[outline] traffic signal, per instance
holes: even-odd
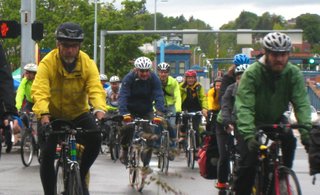
[[[309,58],[308,61],[309,64],[311,65],[315,63],[315,59],[313,58]]]
[[[16,21],[12,20],[1,20],[0,23],[0,38],[17,38],[21,33],[21,28],[20,24]]]
[[[32,23],[32,39],[35,41],[39,41],[43,39],[43,32],[44,28],[43,23],[35,21],[35,22]]]

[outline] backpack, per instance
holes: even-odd
[[[310,144],[308,152],[309,161],[309,165],[310,175],[314,175],[320,173],[320,129],[319,127],[317,128],[313,128],[310,132]]]
[[[206,179],[217,179],[217,169],[219,156],[218,147],[215,135],[206,135],[203,140],[203,146],[199,149],[198,154],[198,163],[199,167],[200,175]]]

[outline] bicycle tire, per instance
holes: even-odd
[[[0,129],[0,158],[1,160],[2,148],[2,144],[3,140],[2,129]]]
[[[169,138],[168,133],[162,138],[164,139],[163,142],[164,149],[163,156],[163,161],[162,166],[163,164],[161,171],[165,173],[166,174],[168,174],[169,162]]]
[[[56,176],[55,183],[55,194],[63,194],[66,190],[65,178],[63,165],[59,160],[56,162],[55,171],[55,178]]]
[[[193,129],[190,133],[190,135],[188,137],[187,155],[187,161],[188,167],[191,167],[189,168],[194,169],[195,163],[195,158],[196,154],[194,153],[196,153],[195,148],[195,136],[194,131]]]
[[[34,146],[34,139],[32,134],[30,130],[26,130],[23,136],[22,135],[20,150],[21,148],[20,152],[23,165],[27,167],[30,166],[30,165],[32,162],[35,149]]]
[[[110,139],[109,149],[111,157],[111,159],[115,161],[119,158],[120,154],[120,145],[118,139],[119,141],[119,137],[118,134],[114,131],[117,129],[113,129],[110,133],[110,137],[109,141]]]
[[[132,147],[130,147],[129,152],[129,182],[132,187],[136,186],[135,185],[137,176],[139,172],[138,167],[140,155],[136,152],[138,151]]]
[[[279,177],[278,181],[279,181],[278,185],[274,184],[274,191],[277,192],[277,191],[282,195],[300,195],[302,194],[300,185],[297,177],[294,171],[285,166],[281,166],[279,169],[278,176]],[[276,186],[280,187],[278,188],[280,189],[276,189]],[[272,193],[275,194],[277,193]]]
[[[73,169],[71,169],[68,178],[68,195],[83,195],[83,189],[80,174],[80,169],[78,164],[74,164]]]

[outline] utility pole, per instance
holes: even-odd
[[[35,20],[36,16],[36,0],[21,0],[21,12],[20,10],[21,16],[21,66],[21,70],[23,70],[23,67],[28,63],[35,63],[35,41],[32,40],[32,22]]]

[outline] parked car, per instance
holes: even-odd
[[[319,117],[316,109],[312,106],[311,107],[311,118],[312,124],[319,124],[320,122],[320,117]],[[291,125],[292,124],[296,124],[297,122],[293,108],[290,105],[289,111],[287,113],[288,119]]]

